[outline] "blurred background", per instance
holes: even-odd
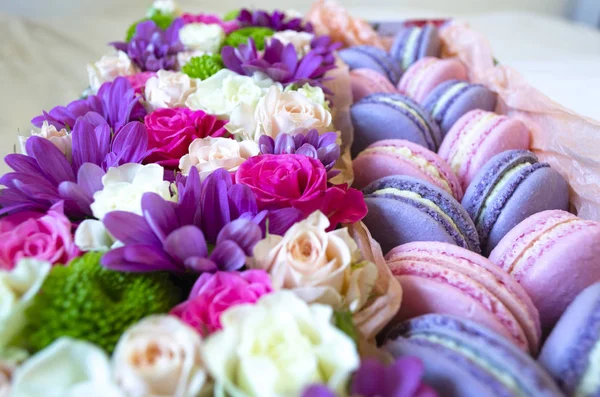
[[[374,21],[450,17],[467,20],[473,28],[482,32],[490,40],[497,60],[520,71],[529,82],[556,101],[584,116],[600,121],[600,0],[339,0],[355,16]],[[48,110],[54,105],[65,104],[77,97],[87,85],[86,63],[94,61],[111,50],[107,45],[108,41],[121,40],[130,24],[143,16],[153,0],[0,0],[0,156],[13,151],[17,132],[26,133],[30,127],[29,120],[43,109]],[[221,13],[242,7],[294,9],[305,13],[310,7],[312,0],[179,0],[181,7],[184,11]],[[0,175],[8,169],[0,164]]]

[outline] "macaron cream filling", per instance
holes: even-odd
[[[423,156],[416,154],[406,147],[386,146],[379,146],[365,149],[362,153],[380,153],[385,152],[397,155],[411,162],[415,165],[422,171],[440,184],[443,188],[451,194],[453,194],[452,189],[448,182],[440,173],[438,168]]]
[[[483,205],[480,210],[477,216],[477,222],[483,222],[482,217],[486,212],[487,208],[493,203],[504,188],[509,182],[513,176],[519,173],[521,169],[532,165],[527,162],[525,163],[519,164],[514,167],[504,174],[500,179],[494,186],[492,190],[484,201]]]
[[[464,131],[460,134],[463,139],[457,139],[456,145],[453,148],[455,152],[451,155],[450,162],[451,169],[456,173],[458,171],[468,155],[472,153],[471,149],[473,146],[473,140],[477,139],[482,140],[492,130],[493,126],[490,126],[490,122],[500,117],[493,113],[487,113],[481,117],[470,126],[466,125]]]
[[[388,103],[403,109],[407,111],[414,119],[420,126],[424,132],[430,131],[430,127],[423,117],[414,109],[410,106],[404,102],[400,100],[395,100],[388,97],[382,96],[377,98],[378,101]]]
[[[416,50],[416,49],[422,29],[420,28],[414,28],[410,33],[407,39],[402,58],[402,65],[405,70],[411,65],[411,61],[412,55]]]
[[[460,82],[453,85],[452,87],[445,91],[437,101],[432,113],[433,117],[437,117],[446,106],[449,101],[461,91],[466,88],[469,84],[465,82]]]

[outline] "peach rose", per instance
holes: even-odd
[[[40,131],[31,130],[31,136],[38,136],[49,140],[67,157],[69,161],[71,160],[72,144],[72,138],[70,133],[65,129],[58,130],[55,126],[51,125],[46,121],[44,121]],[[26,151],[25,145],[29,137],[19,136],[19,142],[21,147],[21,151],[24,155]]]
[[[122,51],[118,51],[117,54],[104,56],[98,61],[93,64],[88,64],[87,67],[90,87],[93,92],[97,92],[101,85],[105,82],[112,81],[121,76],[127,76],[135,74],[140,71],[131,60],[127,54]]]
[[[196,81],[183,73],[179,72],[160,70],[156,76],[150,78],[146,83],[145,92],[145,96],[148,106],[152,110],[159,108],[167,108],[184,107],[187,99],[196,89]]]

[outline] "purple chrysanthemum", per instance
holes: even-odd
[[[91,112],[76,121],[72,133],[72,162],[49,140],[35,136],[28,138],[26,145],[27,155],[19,154],[8,154],[4,160],[14,171],[0,177],[0,185],[7,187],[0,191],[0,215],[27,210],[45,211],[59,201],[65,201],[65,214],[72,219],[80,219],[93,215],[90,208],[94,193],[102,188],[101,178],[109,167],[133,162],[140,163],[147,153],[147,134],[145,126],[139,122],[131,122],[122,127],[117,134],[112,134],[109,126],[101,115]]]
[[[114,131],[117,131],[130,121],[142,121],[147,113],[140,101],[140,96],[136,95],[134,89],[126,78],[120,77],[111,82],[107,82],[102,85],[96,95],[91,95],[84,99],[76,100],[65,106],[56,106],[48,112],[43,112],[43,114],[32,119],[32,124],[40,128],[45,120],[58,129],[66,128],[71,129],[74,127],[76,120],[90,112],[94,112],[100,115]]]
[[[424,371],[423,365],[420,359],[416,357],[403,357],[398,359],[392,364],[388,366],[374,359],[363,360],[358,370],[354,373],[350,387],[350,395],[364,397],[438,397],[437,392],[431,387],[422,382]],[[335,393],[323,385],[312,385],[304,390],[302,397],[334,397]]]
[[[328,132],[320,135],[316,129],[310,130],[298,130],[291,133],[292,134],[282,133],[278,134],[275,140],[270,136],[264,135],[259,138],[259,147],[262,154],[300,154],[317,159],[324,165],[328,173],[329,179],[340,172],[331,170],[340,156],[340,146],[336,143],[337,135],[335,132]]]
[[[113,42],[109,44],[115,48],[128,54],[129,58],[143,71],[174,70],[177,65],[177,54],[185,49],[179,39],[179,31],[185,23],[182,18],[177,18],[167,29],[163,30],[152,20],[142,22],[137,25],[135,34],[129,42]]]
[[[335,68],[335,64],[330,62],[330,57],[326,53],[327,46],[311,50],[299,60],[295,47],[290,43],[284,46],[278,39],[270,39],[266,44],[264,53],[260,54],[257,50],[253,39],[249,37],[248,44],[242,44],[236,48],[229,46],[223,47],[221,51],[222,60],[227,68],[239,74],[252,76],[256,72],[266,73],[271,79],[285,85],[293,83],[300,85],[307,83],[313,86],[322,86],[323,79],[326,72]]]
[[[257,10],[251,11],[247,9],[241,9],[237,17],[237,20],[241,27],[251,26],[266,27],[278,31],[288,30],[301,31],[312,33],[313,31],[313,27],[311,23],[304,23],[301,18],[288,18],[284,12],[276,10],[272,13],[262,10]]]
[[[114,270],[140,272],[163,270],[175,272],[191,271],[196,272],[233,271],[244,266],[247,256],[251,256],[254,245],[265,235],[260,225],[268,219],[269,224],[284,231],[300,219],[297,211],[277,213],[258,212],[256,200],[251,190],[246,185],[234,185],[230,174],[222,169],[216,170],[201,183],[197,169],[192,168],[188,176],[177,181],[179,196],[177,203],[170,202],[153,193],[146,193],[142,199],[142,216],[128,212],[118,211],[111,212],[104,217],[103,221],[108,231],[125,245],[107,253],[102,259],[103,265]],[[208,244],[214,245],[214,249],[209,253]]]

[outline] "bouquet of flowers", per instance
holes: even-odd
[[[327,36],[316,36],[310,23],[291,13],[240,9],[224,16],[182,13],[172,1],[158,0],[144,18],[123,33],[123,41],[111,42],[114,51],[88,66],[90,87],[81,98],[33,117],[34,132],[20,139],[23,154],[9,154],[4,160],[14,170],[0,178],[0,387],[0,396],[173,396],[228,395],[233,396],[432,395],[432,390],[420,382],[423,369],[419,359],[403,358],[390,364],[370,357],[375,336],[397,312],[402,294],[398,282],[391,276],[380,249],[360,221],[368,212],[361,192],[348,186],[353,178],[348,156],[352,133],[347,110],[352,101],[347,68],[335,55],[340,45]]]

